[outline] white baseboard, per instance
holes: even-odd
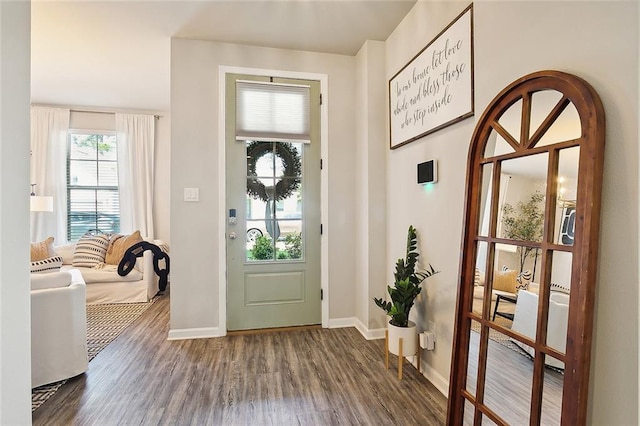
[[[448,397],[449,382],[443,377],[434,369],[430,365],[425,362],[424,358],[421,358],[421,371],[424,377],[428,379],[445,397]],[[415,356],[407,356],[406,358],[414,367],[418,367],[416,365],[417,357]]]
[[[356,319],[355,317],[348,317],[346,318],[329,319],[328,324],[328,328],[338,328],[355,327],[355,323]]]
[[[385,332],[384,334],[385,329],[375,329],[371,330],[366,327],[357,317],[347,317],[349,318],[329,319],[329,328],[338,328],[355,327],[361,334],[366,340],[375,340],[384,338]]]
[[[226,332],[222,331],[217,327],[207,327],[203,328],[174,329],[169,331],[167,340],[179,340],[190,339],[207,338],[222,337],[226,335]]]
[[[368,329],[360,320],[356,318],[356,322],[355,326],[358,330],[363,336],[367,340],[373,340],[384,339],[385,335],[385,328],[379,329]]]

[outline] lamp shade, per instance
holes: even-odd
[[[49,196],[39,196],[32,195],[30,198],[30,212],[53,212],[53,197]]]

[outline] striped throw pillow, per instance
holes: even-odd
[[[107,250],[109,243],[109,236],[106,234],[99,234],[85,233],[76,244],[72,265],[75,267],[82,267],[93,268],[99,264],[104,263]]]
[[[31,273],[43,273],[58,272],[63,264],[63,260],[62,256],[53,256],[42,260],[31,262]]]
[[[550,285],[551,291],[559,292],[567,294],[570,294],[570,290],[569,288],[559,284],[551,282]]]

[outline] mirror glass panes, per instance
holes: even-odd
[[[514,244],[497,243],[495,247],[495,251],[494,270],[502,274],[494,276],[493,285],[494,290],[500,290],[515,294],[519,289],[529,289],[537,277],[539,277],[541,265],[541,251],[535,248]]]
[[[491,200],[493,168],[493,163],[489,163],[482,166],[482,186],[481,190],[479,211],[480,211],[478,227],[478,235],[483,236],[489,236],[491,213]]]
[[[482,418],[481,425],[486,426],[496,426],[497,424],[491,420],[491,419],[486,416],[483,415]]]
[[[534,242],[541,242],[543,236],[546,183],[546,174],[548,162],[548,153],[534,155],[507,160],[501,163],[501,171],[498,220],[498,235],[503,238],[515,240]]]
[[[501,136],[493,129],[492,129],[489,135],[486,146],[485,145],[484,157],[487,158],[515,152],[514,148]]]
[[[480,336],[481,326],[478,321],[472,320],[471,325],[469,351],[469,355],[467,369],[467,381],[466,388],[469,393],[474,396],[476,395],[476,389],[478,369]]]
[[[490,334],[487,355],[487,369],[484,390],[484,404],[504,420],[507,424],[519,425],[528,423],[531,403],[531,392],[533,380],[533,364],[529,358],[515,351],[512,347],[512,340],[502,333],[494,332]]]
[[[246,227],[246,260],[250,262],[261,261],[287,261],[303,259],[302,212],[303,207],[302,186],[302,144],[277,142],[246,141],[247,156]]]
[[[559,156],[559,165],[557,183],[557,193],[554,242],[561,245],[573,245],[575,225],[575,211],[577,196],[578,166],[579,147],[574,147],[561,150]]]
[[[575,221],[583,212],[574,210],[591,204],[597,214],[601,179],[601,152],[603,137],[598,126],[601,121],[602,105],[591,89],[582,80],[554,71],[542,71],[514,83],[499,94],[484,114],[495,119],[480,122],[474,131],[468,174],[472,190],[467,196],[467,205],[471,212],[465,228],[466,245],[462,254],[463,270],[468,271],[483,264],[479,252],[488,252],[486,267],[486,295],[484,307],[475,296],[472,312],[464,312],[483,326],[485,334],[468,339],[466,326],[457,327],[455,336],[463,354],[453,356],[452,381],[451,419],[456,423],[471,423],[473,410],[460,396],[469,394],[467,381],[476,373],[471,369],[472,361],[479,360],[479,373],[474,384],[482,402],[475,407],[489,414],[475,415],[476,424],[579,424],[586,411],[586,400],[571,400],[573,394],[566,397],[576,409],[566,410],[561,417],[562,388],[566,378],[566,385],[587,386],[589,361],[584,333],[591,333],[593,290],[594,281],[591,276],[586,278],[584,290],[571,292],[572,271],[593,267],[591,256],[585,255],[587,249],[597,248],[597,225]],[[463,281],[459,290],[458,309],[466,310],[471,304],[468,284]],[[572,314],[576,322],[567,327],[569,300],[579,298],[571,302],[585,308]],[[493,163],[493,183],[484,175],[487,162]],[[584,244],[579,247],[574,241],[574,229]],[[579,231],[593,228],[593,234],[583,236]],[[582,179],[590,173],[597,175],[596,180]],[[484,250],[479,248],[478,239],[489,246]],[[594,155],[581,155],[581,150],[587,149]],[[565,371],[563,361],[573,362]],[[544,324],[545,330],[537,329],[538,322]],[[532,399],[532,389],[541,393]],[[500,293],[510,295],[511,300],[504,299]],[[537,361],[540,370],[532,373]],[[483,317],[478,318],[478,310],[483,310]]]
[[[581,128],[579,116],[574,104],[569,103],[542,136],[536,145],[538,147],[581,138]],[[554,90],[545,90],[543,91],[535,92],[532,97],[532,108],[530,132],[532,137],[542,123],[547,117],[552,110],[562,98],[562,94]]]
[[[544,372],[543,393],[542,397],[541,422],[542,425],[557,425],[561,424],[561,411],[563,391],[563,373],[550,368],[545,368]]]
[[[513,104],[508,110],[506,110],[498,120],[498,122],[516,141],[520,141],[520,135],[522,112],[522,100],[520,99]]]
[[[488,247],[488,243],[484,242],[478,242],[477,249],[476,264],[474,272],[472,313],[480,317],[481,317],[483,313],[485,285],[486,279]]]
[[[465,398],[464,408],[464,412],[463,423],[465,426],[468,425],[473,425],[474,423],[475,408],[473,404],[467,400]]]
[[[573,256],[571,252],[557,251],[552,251],[552,266],[548,315],[547,338],[546,345],[552,348],[563,354],[566,352],[566,340],[568,324],[568,320],[571,280],[571,272]],[[557,368],[564,369],[564,364],[560,361],[556,359],[549,359],[549,356],[546,363]]]

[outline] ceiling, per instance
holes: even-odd
[[[337,0],[327,1],[305,0],[272,0],[250,1],[235,0],[163,1],[101,1],[82,0],[68,1],[32,0],[32,70],[31,75],[32,103],[158,111],[170,111],[170,37],[201,39],[269,47],[351,55],[355,55],[366,40],[386,40],[417,0],[369,0],[365,1]]]

